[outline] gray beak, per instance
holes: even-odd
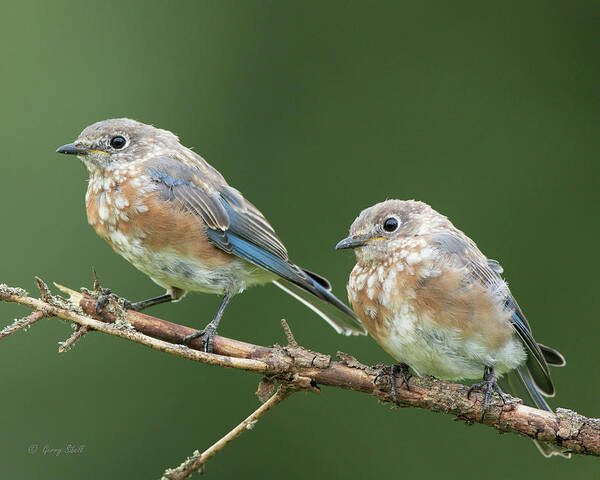
[[[355,236],[350,236],[340,241],[335,247],[336,250],[345,249],[353,249],[358,247],[363,246],[367,243],[368,239],[357,235],[353,235]]]
[[[85,155],[88,153],[87,149],[79,147],[74,143],[69,143],[71,144],[67,144],[60,147],[55,151],[58,153],[64,154],[79,155]]]

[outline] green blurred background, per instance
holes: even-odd
[[[217,168],[271,219],[295,262],[328,276],[342,299],[353,255],[332,250],[360,210],[386,198],[418,198],[431,204],[471,236],[488,256],[501,260],[509,282],[540,341],[558,348],[568,357],[568,367],[553,371],[559,392],[552,404],[599,417],[598,288],[598,200],[600,3],[596,2],[376,2],[153,1],[84,3],[84,2],[4,2],[0,19],[2,174],[1,281],[34,290],[33,275],[75,287],[90,285],[93,265],[104,283],[132,301],[161,293],[160,289],[111,250],[86,223],[84,204],[87,173],[77,159],[54,154],[55,147],[73,140],[86,125],[105,118],[127,116],[173,131]],[[101,334],[90,334],[69,353],[58,356],[56,343],[70,336],[69,325],[46,319],[28,331],[2,341],[0,357],[3,366],[0,450],[0,478],[155,478],[196,449],[203,450],[256,407],[257,375],[196,364]],[[481,474],[489,480],[547,475],[556,478],[595,478],[600,471],[597,458],[543,459],[526,439],[452,421],[450,417],[413,409],[393,410],[364,395],[326,388],[318,395],[300,393],[284,403],[207,465],[209,478],[273,478],[285,471],[285,478],[354,478],[417,475],[455,479]],[[278,319],[286,317],[301,344],[321,352],[347,351],[366,363],[391,362],[370,338],[343,338],[314,315],[273,287],[254,288],[231,303],[219,332],[224,335],[266,345],[284,341]],[[220,301],[216,296],[190,295],[182,303],[157,307],[152,314],[200,328],[211,318]],[[64,448],[68,443],[86,446],[83,454],[54,457],[27,453],[30,445]],[[28,310],[1,304],[3,325]]]

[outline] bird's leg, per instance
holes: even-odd
[[[110,289],[104,288],[96,303],[96,313],[99,313],[109,302],[111,298],[114,298],[117,302],[122,303],[124,308],[140,312],[141,311],[152,306],[180,299],[186,292],[175,287],[170,287],[166,293],[162,295],[144,300],[133,303],[124,298],[118,296],[112,293]]]
[[[197,337],[202,336],[202,350],[212,354],[213,348],[214,337],[216,334],[218,326],[226,307],[233,296],[233,294],[227,293],[223,298],[218,310],[212,321],[202,330],[198,330],[192,334],[185,337],[184,336],[183,343],[186,344]]]
[[[126,307],[139,312],[149,307],[156,305],[173,301],[174,299],[171,294],[167,293],[162,295],[133,303],[126,301]]]
[[[474,389],[485,388],[484,401],[481,419],[482,423],[489,405],[489,398],[493,390],[498,394],[503,403],[506,403],[504,394],[497,384],[497,378],[494,372],[494,368],[492,367],[485,366],[484,369],[483,381],[472,385],[469,389],[467,395],[468,399]]]
[[[396,405],[399,405],[396,376],[399,372],[402,377],[402,381],[405,385],[407,390],[410,390],[409,385],[409,380],[412,376],[410,373],[408,364],[403,363],[397,363],[390,366],[384,366],[375,378],[375,383],[380,378],[388,374],[390,379],[391,392],[393,400]]]

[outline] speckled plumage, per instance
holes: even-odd
[[[184,212],[175,202],[171,205],[159,199],[159,186],[145,170],[145,162],[141,161],[126,166],[114,169],[106,179],[106,171],[92,174],[86,197],[86,208],[89,222],[98,234],[108,242],[115,251],[166,289],[176,287],[182,290],[222,294],[228,291],[237,293],[254,284],[271,280],[276,277],[264,272],[240,258],[232,257],[207,241],[204,224],[191,214]]]
[[[350,275],[347,289],[351,304],[368,332],[396,360],[413,368],[418,374],[453,380],[480,378],[485,369],[491,368],[492,375],[507,375],[509,381],[522,386],[525,391],[518,393],[540,408],[550,408],[540,394],[552,397],[554,389],[547,364],[564,365],[564,360],[558,352],[535,342],[528,324],[501,275],[502,269],[498,262],[486,258],[473,241],[443,216],[424,203],[415,201],[388,200],[364,210],[350,227],[350,236],[340,242],[337,248],[355,248],[357,262]],[[543,443],[540,448],[545,455],[560,453]]]
[[[452,235],[466,247],[475,248],[473,244],[444,217],[438,214],[424,204],[408,202],[399,205],[405,219],[401,226],[407,234],[386,241],[380,240],[356,250],[357,263],[350,275],[348,286],[349,298],[355,311],[371,335],[397,360],[413,367],[417,372],[455,380],[480,377],[484,365],[492,365],[500,375],[515,368],[525,360],[526,354],[511,325],[511,313],[503,307],[505,298],[509,292],[506,284],[500,279],[493,285],[485,285],[473,278],[464,263],[450,257],[440,240],[442,235]],[[351,235],[359,235],[371,225],[359,217],[351,229]],[[367,217],[389,216],[390,212],[378,206]],[[488,260],[477,250],[473,250],[482,263]]]
[[[182,145],[173,133],[129,119],[113,119],[96,123],[83,130],[76,142],[58,148],[58,152],[78,155],[88,169],[90,177],[86,200],[87,217],[94,230],[111,245],[113,249],[167,290],[170,299],[161,298],[160,302],[180,299],[188,290],[224,295],[222,307],[213,321],[215,331],[223,309],[231,297],[254,285],[272,282],[314,310],[341,334],[364,334],[364,329],[351,310],[330,292],[331,288],[327,280],[299,267],[290,261],[285,247],[262,213],[226,182],[223,176],[199,155]],[[156,298],[136,304],[146,306],[158,303]]]
[[[140,141],[124,161],[112,161],[100,167],[96,164],[91,164],[89,182],[86,198],[87,219],[97,233],[109,243],[115,251],[166,289],[176,289],[222,294],[229,292],[237,293],[254,284],[267,282],[276,278],[242,259],[225,253],[207,240],[205,232],[206,225],[194,215],[185,211],[177,202],[166,202],[160,198],[161,183],[154,180],[147,168],[163,156],[172,155],[173,149],[177,148],[178,160],[193,171],[195,183],[201,188],[216,191],[215,183],[226,185],[225,180],[197,154],[179,145],[177,138],[169,132],[164,133],[163,142],[152,141],[154,132],[166,132],[132,121],[129,136],[134,130]],[[87,127],[80,137],[80,142],[109,131],[109,135],[122,134],[129,129],[125,126],[118,128],[104,122]],[[89,166],[90,162],[85,155],[84,162]]]

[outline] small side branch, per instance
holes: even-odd
[[[173,469],[167,469],[163,475],[162,480],[182,480],[188,477],[196,471],[202,472],[207,461],[214,456],[224,448],[232,441],[242,435],[245,431],[253,429],[258,420],[265,415],[268,411],[291,395],[294,390],[283,384],[271,397],[249,416],[223,437],[202,453],[197,451],[179,466]]]
[[[24,318],[16,319],[14,321],[11,325],[9,325],[0,331],[0,339],[8,336],[20,330],[25,329],[33,324],[38,321],[48,316],[43,310],[37,310],[32,313]]]
[[[60,347],[59,345],[58,353],[64,353],[71,349],[75,342],[82,338],[85,334],[89,332],[89,327],[76,324],[75,329],[72,335],[64,342],[60,342]]]

